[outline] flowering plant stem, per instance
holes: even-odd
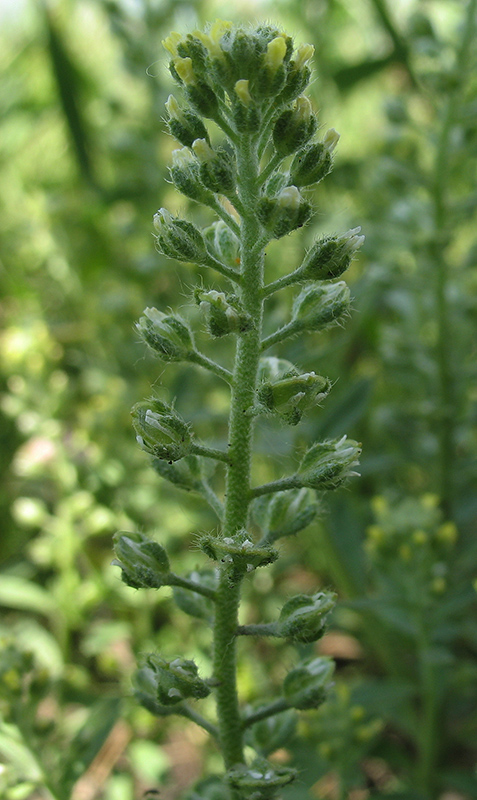
[[[220,781],[220,797],[236,800],[271,800],[296,777],[296,769],[274,765],[265,759],[269,751],[256,733],[256,759],[249,765],[245,759],[244,736],[253,743],[256,725],[267,718],[275,743],[290,735],[291,727],[274,720],[292,709],[316,708],[324,701],[333,669],[331,658],[319,657],[303,661],[285,677],[282,697],[244,713],[238,697],[236,643],[239,636],[273,636],[303,644],[315,641],[324,633],[326,617],[336,601],[333,592],[299,595],[287,601],[275,623],[239,627],[238,617],[243,581],[248,574],[275,561],[280,553],[272,546],[277,539],[297,533],[310,523],[318,511],[313,492],[341,487],[358,461],[360,446],[344,437],[312,445],[305,453],[296,473],[260,486],[251,486],[255,418],[266,413],[282,423],[297,425],[305,412],[327,395],[331,381],[276,357],[262,357],[263,350],[291,335],[321,330],[341,320],[349,311],[349,291],[344,281],[333,282],[344,272],[364,239],[358,229],[317,241],[290,280],[264,284],[265,245],[304,225],[313,209],[297,187],[317,184],[330,170],[338,134],[329,130],[323,141],[307,145],[318,125],[309,100],[301,94],[310,78],[311,45],[304,45],[293,54],[293,42],[286,35],[264,25],[251,32],[219,21],[206,33],[200,30],[183,38],[173,32],[164,44],[172,55],[171,72],[184,90],[191,105],[182,109],[172,95],[167,102],[170,131],[185,147],[173,153],[172,181],[180,192],[215,211],[220,220],[203,231],[161,208],[154,217],[159,252],[168,257],[199,264],[218,272],[230,291],[198,288],[194,295],[204,314],[211,337],[235,335],[234,365],[231,371],[198,351],[189,323],[177,315],[148,307],[136,326],[144,341],[164,362],[191,362],[227,383],[231,392],[226,450],[198,443],[190,424],[170,404],[155,396],[134,406],[132,414],[139,445],[152,456],[156,472],[182,488],[199,492],[220,519],[220,532],[200,535],[199,548],[216,563],[215,571],[201,570],[182,578],[171,571],[164,547],[141,533],[117,533],[115,550],[124,581],[135,588],[173,586],[176,603],[188,614],[213,622],[212,675],[203,681],[194,662],[179,657],[169,661],[157,653],[148,654],[134,679],[136,696],[149,711],[160,716],[176,713],[188,717],[210,733],[220,748],[227,774]],[[277,289],[299,282],[306,284],[294,300],[291,322],[269,337],[263,336],[264,303]],[[207,720],[183,701],[205,697],[215,691],[217,724]],[[225,493],[219,498],[202,463],[208,460],[225,470]],[[226,137],[225,145],[212,143],[201,116],[215,121]],[[284,159],[297,154],[288,171],[281,170]],[[203,786],[194,799],[210,797]],[[225,209],[224,197],[234,210]]]
[[[240,256],[243,280],[241,294],[243,309],[254,319],[254,327],[238,337],[231,399],[228,444],[230,463],[227,468],[224,525],[224,535],[231,538],[242,528],[246,528],[248,519],[251,462],[253,438],[253,418],[245,413],[254,402],[261,343],[263,305],[262,301],[264,250],[256,250],[255,245],[260,236],[260,227],[254,211],[258,203],[258,177],[257,136],[243,136],[237,146],[237,168],[239,196],[246,211],[241,219]],[[214,637],[214,676],[218,683],[216,695],[218,720],[224,760],[227,767],[243,762],[242,725],[240,718],[236,682],[236,634],[241,583],[230,585],[227,567],[222,567],[218,585]]]

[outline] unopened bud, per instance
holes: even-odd
[[[294,69],[301,70],[306,63],[313,57],[315,48],[312,44],[302,43],[297,49],[294,60]]]
[[[215,290],[205,291],[201,289],[197,289],[195,293],[196,302],[199,304],[206,317],[207,325],[210,334],[214,337],[218,338],[231,333],[242,333],[250,329],[253,324],[250,316],[244,312],[237,298],[233,296],[226,296],[224,292],[219,292]]]
[[[136,324],[136,328],[141,337],[162,360],[169,362],[188,360],[194,349],[191,331],[187,325],[180,317],[170,314],[166,314],[152,307],[144,309],[144,314]]]
[[[236,185],[236,175],[235,162],[232,154],[222,149],[213,150],[204,139],[195,140],[192,147],[200,163],[199,172],[202,183],[212,192],[222,194],[226,196],[234,194]]]
[[[182,144],[186,147],[190,147],[195,139],[202,138],[208,140],[208,133],[202,120],[194,113],[188,109],[182,109],[173,95],[171,93],[165,105],[169,116],[168,125],[170,133]]]
[[[196,77],[194,73],[192,65],[192,61],[190,57],[182,58],[178,57],[173,60],[174,69],[181,80],[186,86],[193,85],[196,83]]]
[[[353,469],[359,462],[361,447],[358,443],[344,436],[340,439],[330,440],[314,444],[305,454],[299,468],[297,475],[304,486],[320,490],[333,490],[338,488],[350,477],[358,474]]]
[[[153,691],[158,702],[165,706],[173,706],[189,698],[200,699],[207,697],[211,691],[206,682],[199,678],[197,665],[191,660],[184,659],[179,657],[169,661],[156,654],[150,654],[145,657],[144,666],[139,672],[144,670],[148,674],[143,676],[140,682],[144,688],[146,676],[148,678],[147,685]],[[136,680],[136,687],[139,688]]]
[[[273,140],[276,151],[284,157],[293,153],[302,148],[315,132],[317,127],[317,121],[316,117],[313,113],[310,101],[305,97],[300,97],[296,100],[294,108],[287,109],[280,115],[275,123],[273,131]]]
[[[165,550],[161,545],[143,534],[138,532],[119,532],[114,535],[114,550],[116,557],[111,563],[122,568],[121,577],[124,583],[134,588],[159,588],[169,583],[169,561]]]
[[[307,287],[303,289],[294,301],[292,314],[297,332],[305,330],[316,331],[324,328],[333,323],[338,321],[349,312],[350,304],[350,291],[344,280],[334,284],[324,283]]]
[[[239,254],[240,248],[240,243],[238,239],[225,222],[221,220],[214,223],[203,231],[204,238],[208,248],[217,259],[223,263],[234,268],[241,263]]]
[[[173,58],[177,58],[177,44],[182,40],[182,35],[176,31],[172,31],[166,39],[162,40],[162,44],[164,47],[170,54]]]
[[[301,195],[298,189],[294,186],[288,186],[280,191],[276,198],[262,197],[258,205],[257,214],[261,222],[270,232],[275,238],[279,238],[304,225],[310,217],[312,212],[312,206]]]
[[[185,220],[174,218],[166,209],[162,208],[154,216],[153,222],[157,232],[156,240],[159,252],[168,257],[184,261],[190,261],[201,264],[207,256],[205,245],[202,234],[193,224]]]
[[[269,412],[274,413],[286,422],[293,425],[298,424],[306,410],[317,404],[330,390],[331,384],[328,379],[318,376],[314,372],[299,374],[295,367],[288,362],[273,358],[267,359],[262,359],[261,380],[257,395],[259,403]],[[268,377],[266,372],[270,372],[270,366],[272,373]],[[278,362],[279,368],[274,368]]]
[[[315,243],[307,254],[300,268],[300,274],[306,280],[332,280],[339,277],[347,270],[356,251],[361,247],[365,240],[365,236],[360,234],[361,228],[357,227],[341,235],[324,237]]]
[[[252,507],[253,520],[261,527],[265,541],[272,543],[280,538],[296,534],[308,526],[315,518],[318,512],[318,506],[315,494],[309,489],[305,487],[300,489],[294,489],[283,491],[270,495],[265,495],[254,500]]]
[[[179,460],[189,453],[191,441],[190,427],[175,411],[173,407],[156,398],[135,404],[131,412],[134,426],[137,436],[137,440],[142,449],[159,459],[164,459],[171,462]]]
[[[330,687],[335,665],[333,659],[325,656],[308,659],[297,667],[289,672],[284,680],[283,693],[290,706],[299,709],[304,710],[317,708],[323,702]]]
[[[334,607],[336,602],[336,594],[332,592],[318,592],[312,596],[301,594],[290,598],[282,608],[277,625],[277,630],[280,636],[290,639],[295,642],[308,643],[316,641],[322,637],[325,631],[327,616]]]

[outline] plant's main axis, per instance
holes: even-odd
[[[148,307],[136,326],[143,339],[163,362],[193,362],[229,384],[231,393],[227,448],[221,451],[198,440],[191,426],[170,403],[156,397],[137,404],[132,412],[139,445],[150,454],[156,472],[178,486],[200,493],[217,514],[220,532],[202,534],[199,547],[215,565],[182,577],[171,571],[165,548],[141,533],[117,533],[115,551],[124,581],[135,588],[173,586],[175,599],[182,610],[213,624],[213,673],[208,679],[200,676],[195,662],[179,657],[171,661],[157,654],[149,654],[135,676],[136,696],[151,712],[160,716],[175,713],[191,718],[215,738],[224,758],[225,774],[198,786],[191,797],[269,800],[295,778],[296,770],[267,761],[269,754],[286,743],[292,732],[297,709],[314,709],[323,701],[334,668],[331,659],[315,656],[300,663],[286,676],[280,698],[247,711],[240,707],[236,679],[236,644],[239,636],[275,636],[297,642],[314,642],[321,636],[335,597],[329,591],[289,598],[275,622],[238,626],[238,612],[243,581],[250,573],[275,561],[280,556],[274,545],[279,538],[297,533],[310,523],[318,511],[314,491],[337,489],[353,473],[361,451],[359,445],[345,437],[311,444],[294,474],[261,486],[252,484],[253,433],[256,417],[265,414],[291,426],[330,392],[330,380],[265,352],[292,336],[321,330],[339,322],[349,313],[349,289],[340,279],[363,240],[358,227],[341,235],[318,238],[296,270],[266,284],[264,276],[264,250],[267,244],[304,225],[312,217],[313,207],[305,193],[330,172],[338,134],[332,129],[316,142],[317,118],[304,91],[310,80],[311,45],[294,46],[290,37],[273,27],[263,26],[248,30],[220,20],[208,29],[183,36],[173,32],[163,44],[171,55],[170,70],[185,95],[181,104],[171,95],[166,104],[170,132],[184,147],[174,152],[170,175],[179,192],[212,210],[219,219],[204,231],[161,208],[154,217],[159,251],[165,256],[211,268],[221,283],[218,288],[197,288],[195,295],[211,337],[234,336],[236,344],[232,371],[199,351],[188,321],[175,314]],[[266,300],[285,286],[299,286],[288,322],[265,337]],[[225,467],[226,489],[222,500],[214,491],[206,464],[212,459]],[[214,691],[218,718],[215,723],[202,716],[188,701],[204,698]],[[244,738],[258,754],[251,764],[244,759]],[[214,141],[204,120],[213,120],[223,140]]]

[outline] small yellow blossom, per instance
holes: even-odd
[[[190,57],[185,58],[175,58],[173,62],[175,70],[183,82],[187,85],[195,84],[196,81],[192,66],[192,61]]]
[[[412,541],[417,545],[424,545],[428,540],[428,534],[424,531],[420,529],[419,530],[415,530],[412,535]]]
[[[249,80],[241,79],[236,82],[234,88],[236,93],[243,104],[247,106],[249,105],[252,99],[249,90]]]
[[[276,71],[283,63],[287,48],[285,40],[282,36],[278,36],[271,41],[267,46],[267,52],[264,58],[264,64],[272,70]]]
[[[439,499],[438,495],[431,493],[425,493],[420,499],[421,505],[425,508],[431,510],[435,508],[439,505]]]
[[[378,496],[373,497],[371,501],[371,505],[373,510],[376,515],[380,516],[386,513],[389,509],[389,504],[385,497],[381,495],[376,495]]]
[[[233,23],[229,21],[217,19],[214,23],[210,28],[209,33],[210,38],[214,43],[218,44],[224,33],[228,31],[233,27]]]
[[[447,583],[444,577],[440,576],[434,578],[431,585],[432,591],[436,594],[443,594],[447,587]]]
[[[315,47],[311,44],[301,44],[297,49],[294,61],[296,69],[301,69],[307,61],[309,61],[313,56]]]
[[[436,538],[441,542],[452,545],[455,543],[458,537],[458,531],[456,526],[454,522],[449,521],[444,523],[437,529],[436,534]]]
[[[214,151],[210,146],[205,139],[196,139],[192,144],[192,148],[197,157],[200,162],[204,163],[210,161],[215,158],[216,155]]]
[[[379,525],[374,524],[367,527],[367,535],[370,541],[378,545],[383,543],[386,537],[385,534],[385,530]]]
[[[175,97],[171,94],[165,104],[166,109],[171,119],[174,119],[179,121],[184,119],[182,110],[179,105]]]
[[[179,32],[173,31],[169,35],[166,39],[162,40],[162,44],[164,47],[170,54],[173,58],[177,57],[177,46],[183,37]]]

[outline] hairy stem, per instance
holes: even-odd
[[[226,475],[226,494],[223,533],[224,538],[233,536],[247,525],[248,513],[253,431],[253,417],[245,413],[254,403],[260,348],[262,321],[263,252],[254,252],[253,247],[260,234],[260,226],[255,214],[258,196],[257,180],[258,174],[258,162],[255,143],[252,137],[243,136],[237,149],[239,198],[245,210],[241,225],[241,259],[242,277],[241,300],[244,310],[254,318],[254,328],[238,336],[236,351],[229,424],[229,464]],[[226,768],[244,762],[242,728],[236,682],[236,637],[241,580],[236,578],[232,583],[228,565],[222,565],[217,593],[214,633],[214,677],[217,682],[216,698],[221,747]]]

